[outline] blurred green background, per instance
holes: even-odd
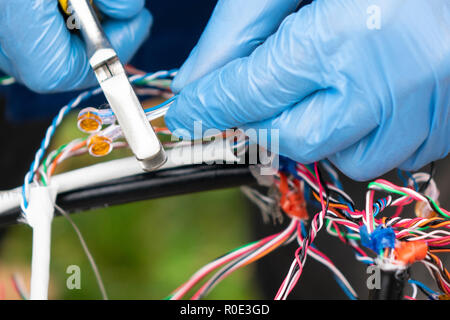
[[[71,216],[81,230],[90,249],[97,263],[110,299],[163,299],[205,264],[234,248],[253,240],[249,234],[249,225],[246,205],[238,189],[229,189],[141,202],[90,211]],[[52,237],[51,281],[49,297],[53,299],[100,299],[101,296],[92,270],[75,233],[66,219],[62,217],[54,219]],[[23,225],[17,225],[10,228],[0,252],[0,270],[3,282],[14,272],[21,272],[26,282],[28,281],[31,258],[31,229]],[[255,299],[260,298],[252,280],[252,266],[248,266],[227,278],[210,293],[208,299]],[[52,149],[77,137],[84,136],[76,128],[76,115],[71,115],[65,122],[55,138]],[[78,265],[81,269],[81,290],[69,290],[66,286],[67,275],[66,270],[69,265]],[[89,156],[83,156],[66,161],[59,169],[65,171],[100,161]],[[127,150],[116,150],[104,160],[129,155]],[[7,293],[12,289],[11,281],[4,283]]]

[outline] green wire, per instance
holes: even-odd
[[[439,207],[434,200],[429,197],[430,196],[425,196],[433,205],[434,207],[438,212],[439,213],[447,218],[450,218],[450,216],[444,213]]]
[[[304,165],[304,167],[308,168],[307,169],[312,175],[314,177],[317,179],[317,178],[314,171],[310,168],[309,167],[308,165]]]
[[[226,254],[225,255],[232,253],[243,248],[250,246],[259,242],[259,241],[260,240],[256,241],[246,244],[234,249]]]
[[[63,145],[59,147],[56,151],[56,152],[48,162],[48,158],[47,157],[43,163],[43,168],[45,173],[47,174],[48,168],[47,163],[50,162],[50,163],[53,162],[56,157],[66,148],[68,144],[63,144]],[[44,178],[42,177],[41,176],[41,181],[45,187],[47,184]]]
[[[409,195],[405,193],[391,188],[384,185],[380,184],[376,182],[372,182],[367,186],[370,188],[375,185],[391,193],[396,193],[396,194],[408,196]]]
[[[48,157],[43,163],[44,171],[46,174],[48,169],[47,164],[47,162],[49,162],[51,163],[63,150],[69,144],[65,144],[61,146],[56,150],[56,153],[52,157],[50,161],[48,161]]]
[[[159,84],[163,86],[167,86],[169,89],[171,82],[171,81],[166,79],[164,82],[164,79],[156,79],[151,81],[142,80],[135,82],[135,84],[140,85],[146,85]]]
[[[369,188],[373,186],[376,186],[382,188],[382,189],[392,193],[394,193],[405,196],[409,196],[409,195],[405,193],[391,188],[376,182],[370,182],[368,186]],[[425,196],[433,205],[437,212],[443,216],[447,218],[450,218],[450,216],[444,213],[439,207],[434,200],[427,196]]]
[[[5,77],[0,77],[0,84],[2,84],[4,82],[10,82],[6,84],[11,84],[15,82],[15,79],[13,77],[7,76],[3,76]]]
[[[360,240],[360,237],[358,236],[354,236],[349,234],[345,234],[340,231],[341,232],[339,232],[341,236],[346,238],[356,240]],[[338,233],[336,229],[332,226],[331,225],[330,229],[337,237]],[[331,222],[332,221],[328,220],[326,221],[327,227],[328,227]]]

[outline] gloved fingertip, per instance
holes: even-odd
[[[180,93],[183,88],[185,87],[187,79],[186,73],[182,67],[177,73],[177,75],[172,82],[171,87],[172,92],[176,94]]]
[[[398,168],[404,171],[411,171],[409,172],[417,171],[432,161],[433,160],[429,158],[425,159],[421,157],[420,158],[418,154],[415,154],[409,158],[404,162],[400,165],[399,164]]]
[[[198,50],[196,45],[192,51],[187,59],[177,73],[177,74],[173,81],[171,86],[171,90],[175,93],[179,93],[184,87],[190,83],[189,79],[190,79],[192,73],[192,69],[195,64],[196,59]]]
[[[117,19],[129,19],[136,16],[141,12],[145,5],[145,0],[96,0],[96,4],[101,11],[105,14],[112,18]]]
[[[177,121],[177,118],[169,114],[165,116],[165,122],[167,127],[173,136],[184,140],[191,140],[193,136],[189,129],[183,126],[183,124],[179,121]]]
[[[191,115],[191,110],[187,108],[188,104],[185,101],[179,102],[183,99],[178,98],[171,106],[165,116],[165,121],[168,128],[174,136],[187,140],[201,139],[212,127],[205,125],[205,122],[200,119],[194,119]]]
[[[177,112],[176,107],[177,109],[176,103],[177,105],[177,100],[175,100],[167,111],[164,117],[164,120],[166,125],[168,129],[172,132],[180,125],[178,121],[177,120]]]
[[[352,156],[351,153],[344,151],[344,152],[333,155],[328,158],[342,173],[348,177],[353,180],[362,182],[372,180],[385,173],[391,169],[383,166],[377,166],[372,163],[368,163],[363,161],[357,157]]]
[[[165,123],[167,128],[172,132],[177,128],[176,122],[174,117],[173,116],[173,112],[171,112],[171,107],[167,112],[164,118]]]

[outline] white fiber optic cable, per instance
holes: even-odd
[[[31,274],[30,297],[31,300],[48,300],[49,269],[50,265],[51,234],[51,226],[54,214],[54,205],[56,194],[51,187],[45,187],[33,185],[30,186],[29,205],[26,211],[26,222],[32,227],[33,231],[32,260]]]

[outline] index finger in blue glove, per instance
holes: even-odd
[[[423,2],[419,0],[403,1],[382,0],[372,1],[367,0],[327,1],[317,0],[284,21],[277,32],[247,58],[238,59],[211,73],[183,89],[167,116],[167,123],[170,129],[187,129],[192,135],[195,120],[203,120],[203,129],[216,128],[221,130],[232,127],[280,129],[280,153],[305,163],[328,157],[347,174],[358,181],[368,179],[398,166],[415,168],[447,155],[449,151],[449,87],[450,63],[449,18],[450,4],[446,1]],[[367,27],[368,9],[374,2],[383,13],[384,25],[380,30]],[[403,54],[409,48],[411,54]]]
[[[188,84],[214,70],[237,58],[247,56],[269,36],[274,33],[280,24],[289,13],[293,12],[300,1],[296,0],[247,0],[245,1],[219,1],[216,6],[209,22],[199,41],[184,64],[180,69],[172,85],[172,90],[177,93]]]
[[[308,97],[295,106],[286,110],[280,115],[272,119],[242,126],[242,130],[266,130],[269,140],[254,139],[255,135],[249,135],[253,140],[268,148],[276,148],[279,153],[302,163],[309,163],[327,158],[349,177],[355,180],[364,181],[378,176],[396,167],[406,170],[417,170],[431,161],[445,157],[449,153],[450,143],[450,113],[448,109],[438,106],[445,106],[450,100],[449,84],[445,82],[429,82],[421,86],[422,90],[430,92],[434,90],[444,93],[431,102],[437,106],[428,106],[431,98],[420,90],[409,93],[407,97],[400,97],[394,95],[391,110],[386,104],[384,108],[373,108],[363,95],[353,95],[351,99],[332,89],[322,90]],[[410,107],[416,105],[421,107],[414,109],[412,116]]]
[[[203,129],[215,128],[221,130],[252,122],[261,121],[275,116],[284,110],[294,105],[312,93],[327,86],[324,79],[324,69],[309,33],[312,15],[306,7],[298,13],[290,16],[283,22],[277,33],[270,37],[248,57],[237,59],[233,61],[184,88],[166,115],[166,121],[170,129],[181,128],[186,129],[193,135],[195,120],[202,120]]]
[[[253,139],[252,140],[270,149],[276,148],[280,154],[306,164],[327,158],[349,177],[355,180],[364,181],[378,176],[396,167],[412,170],[416,170],[431,161],[445,157],[449,151],[449,128],[447,124],[450,114],[443,109],[437,108],[435,113],[430,113],[428,108],[418,108],[414,117],[409,116],[410,112],[409,106],[416,102],[425,105],[429,101],[419,92],[410,94],[407,101],[394,101],[395,110],[391,111],[380,109],[376,113],[363,97],[347,99],[332,90],[322,90],[308,97],[297,105],[284,111],[281,115],[265,121],[243,125],[242,130],[266,130],[269,140]],[[436,103],[443,104],[448,95],[443,95]],[[447,126],[447,135],[441,133]],[[255,138],[254,134],[248,136]]]
[[[246,124],[239,127],[245,132],[250,129],[256,130],[257,135],[248,134],[251,140],[269,149],[277,148],[280,154],[306,164],[326,158],[356,143],[373,131],[381,120],[381,114],[375,114],[366,103],[363,96],[355,96],[351,103],[339,92],[333,89],[326,89],[317,92],[307,97],[301,102],[292,107],[285,110],[279,115],[267,120]],[[261,133],[267,133],[267,142],[266,135]]]

